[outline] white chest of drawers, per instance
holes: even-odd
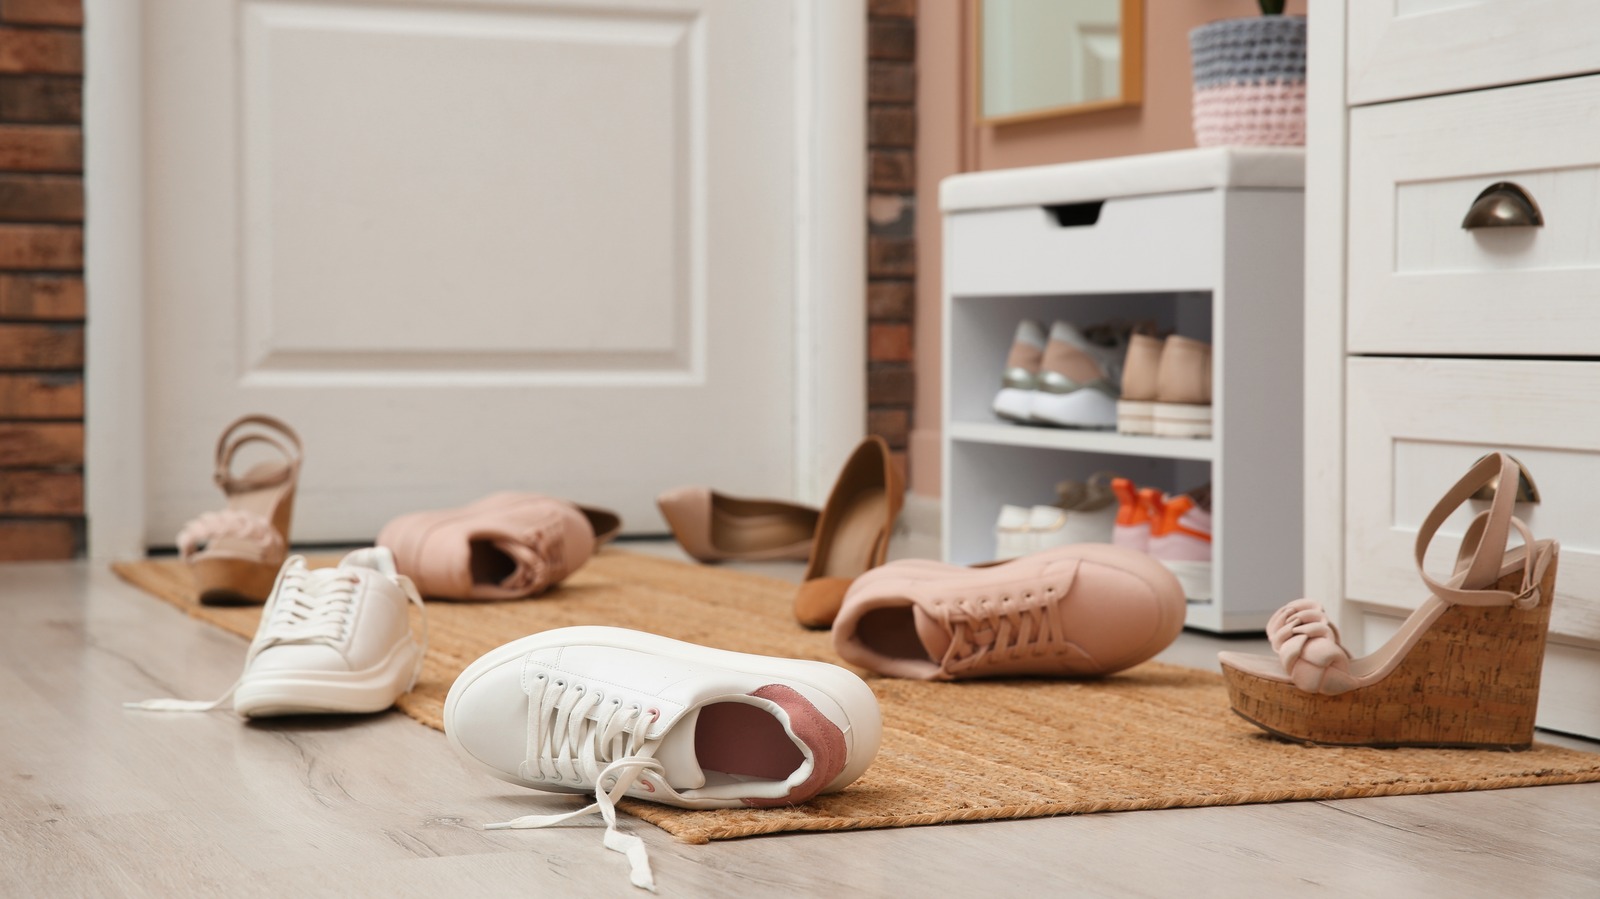
[[[1307,595],[1338,604],[1341,628],[1360,653],[1375,648],[1426,594],[1411,559],[1417,526],[1440,495],[1480,454],[1504,448],[1531,472],[1541,499],[1517,509],[1537,536],[1560,540],[1563,550],[1538,722],[1541,727],[1600,738],[1600,502],[1600,40],[1600,4],[1554,0],[1379,3],[1319,1],[1311,26],[1307,179],[1306,494]],[[1506,181],[1530,198],[1543,224],[1493,228],[1463,227],[1479,194]],[[1441,534],[1459,538],[1471,512],[1462,511]],[[1435,566],[1448,566],[1448,544],[1436,550]]]

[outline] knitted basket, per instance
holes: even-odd
[[[1305,139],[1306,23],[1305,16],[1258,16],[1213,22],[1190,31],[1194,78],[1193,123],[1197,146],[1242,145],[1304,145]]]

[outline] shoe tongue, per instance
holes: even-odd
[[[687,711],[669,728],[653,755],[664,767],[662,779],[676,791],[698,789],[706,784],[706,776],[698,760],[695,745],[695,734],[701,707],[695,707]]]
[[[351,551],[341,561],[338,567],[343,570],[360,569],[369,569],[378,571],[391,577],[395,575],[397,570],[392,552],[386,547],[377,546]]]
[[[951,643],[951,636],[943,624],[928,614],[919,606],[912,606],[912,613],[916,632],[931,660],[937,663],[943,658]]]

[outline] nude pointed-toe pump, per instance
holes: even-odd
[[[1430,592],[1393,638],[1367,657],[1352,659],[1324,609],[1313,600],[1296,600],[1273,614],[1267,632],[1278,658],[1223,652],[1220,657],[1234,712],[1269,733],[1290,740],[1333,745],[1524,748],[1531,745],[1559,551],[1556,541],[1534,539],[1526,524],[1512,515],[1520,467],[1506,455],[1497,452],[1479,461],[1438,503],[1420,527],[1414,549],[1419,571]],[[1466,531],[1452,576],[1441,583],[1422,569],[1425,552],[1442,522],[1486,483],[1497,485],[1490,508],[1477,514]],[[1507,548],[1512,529],[1520,533],[1523,545]]]
[[[208,604],[264,602],[271,592],[279,570],[287,556],[291,518],[302,454],[301,441],[293,429],[278,419],[260,414],[238,418],[224,430],[217,444],[215,480],[226,496],[226,508],[203,514],[188,523],[177,537],[177,544],[192,573],[201,603]],[[233,471],[235,455],[250,443],[270,446],[281,458],[256,463],[241,474]]]
[[[869,436],[855,449],[840,472],[818,521],[808,565],[793,608],[798,622],[813,629],[830,627],[854,578],[885,562],[894,524],[904,500],[904,488],[887,444],[878,436]]]
[[[728,561],[806,560],[809,556],[819,515],[816,508],[782,500],[746,498],[720,493],[704,486],[686,486],[658,495],[657,503],[675,538],[686,553],[699,561],[709,563]]]

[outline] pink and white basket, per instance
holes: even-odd
[[[1306,21],[1304,16],[1259,16],[1215,22],[1194,29],[1190,34],[1194,73],[1193,124],[1197,146],[1248,145],[1302,146],[1305,141]]]

